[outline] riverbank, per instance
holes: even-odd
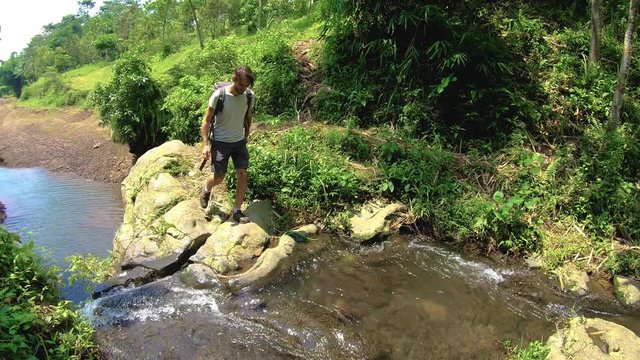
[[[90,110],[74,108],[56,109],[35,109],[17,106],[15,99],[3,98],[0,101],[0,165],[10,167],[39,167],[58,172],[74,173],[86,179],[107,183],[120,183],[126,176],[133,164],[133,156],[128,151],[127,145],[114,143],[110,138],[108,129],[100,127],[97,116]]]

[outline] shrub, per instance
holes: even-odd
[[[260,107],[261,111],[271,115],[280,115],[285,113],[292,115],[297,107],[297,103],[301,101],[300,97],[301,91],[299,76],[298,62],[293,56],[290,48],[283,40],[276,38],[273,42],[271,49],[261,57],[261,63],[257,70],[256,90],[257,96],[257,103]]]
[[[174,88],[166,98],[162,109],[168,112],[168,119],[166,125],[163,129],[170,139],[177,139],[189,144],[193,144],[198,143],[201,139],[200,127],[207,107],[207,97],[211,92],[210,86],[203,82],[191,76],[186,76],[180,80],[179,86]]]
[[[140,58],[134,55],[129,55],[115,63],[113,79],[106,85],[98,84],[91,97],[92,103],[96,105],[103,125],[108,125],[111,129],[114,140],[128,144],[131,152],[139,156],[149,149],[162,143],[166,137],[163,129],[166,115],[162,111],[163,96],[159,87],[150,75],[150,69]]]
[[[314,220],[320,211],[329,212],[347,207],[364,199],[369,189],[369,182],[366,178],[356,175],[349,167],[346,158],[328,146],[323,132],[316,129],[306,129],[295,127],[281,134],[265,134],[252,140],[249,145],[251,156],[251,165],[249,172],[248,196],[252,198],[272,200],[278,208],[291,213],[296,213],[300,220]],[[233,186],[235,180],[234,176],[227,176],[229,186]]]
[[[93,330],[80,316],[77,311],[72,310],[69,301],[61,301],[57,286],[61,283],[56,274],[56,269],[44,267],[40,258],[35,255],[33,245],[30,241],[20,246],[18,236],[0,228],[0,301],[0,358],[26,359],[31,358],[47,359],[98,358],[97,348],[92,339]]]

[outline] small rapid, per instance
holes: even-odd
[[[505,340],[518,344],[545,339],[555,331],[558,322],[575,313],[589,314],[608,313],[615,322],[639,322],[633,314],[610,311],[608,302],[585,302],[560,292],[552,279],[542,273],[494,262],[484,257],[462,254],[457,250],[422,239],[397,238],[365,248],[334,237],[323,235],[297,247],[291,258],[266,282],[254,287],[237,288],[215,281],[204,284],[190,271],[184,271],[140,287],[118,290],[88,305],[85,312],[96,327],[101,346],[114,358],[133,358],[226,359],[230,358],[259,359],[301,358],[306,359],[372,359],[503,358]]]

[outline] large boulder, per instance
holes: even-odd
[[[233,285],[242,286],[248,285],[266,277],[274,271],[283,260],[289,257],[292,253],[296,243],[295,238],[303,239],[311,235],[317,234],[319,230],[316,225],[310,224],[288,232],[280,237],[277,246],[268,249],[263,252],[252,267],[244,273],[229,277],[229,283]]]
[[[201,180],[184,177],[185,170],[191,167],[193,149],[178,141],[171,141],[149,151],[140,157],[123,182],[121,188],[125,205],[123,222],[114,239],[114,248],[115,270],[130,269],[140,266],[154,270],[156,275],[160,275],[186,261],[204,242],[212,234],[223,219],[218,218],[211,220],[206,219],[193,193],[194,181],[199,184]]]
[[[614,276],[614,291],[617,298],[624,305],[632,307],[636,309],[640,309],[640,282],[636,280],[630,278],[619,276]]]
[[[603,359],[640,359],[640,339],[630,330],[620,325],[600,319],[572,318],[568,327],[559,330],[547,340],[547,344],[550,349],[547,360],[584,359],[594,360]]]
[[[220,225],[215,232],[207,239],[205,243],[190,259],[191,261],[205,265],[210,267],[220,275],[239,268],[239,263],[260,256],[268,244],[270,238],[267,232],[257,224],[253,222],[245,224],[239,224],[229,221]]]
[[[392,216],[404,211],[406,207],[400,203],[386,204],[378,202],[371,202],[363,206],[359,214],[351,218],[351,238],[357,242],[361,243],[369,241],[381,236],[389,235],[393,229]]]

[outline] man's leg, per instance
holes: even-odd
[[[234,209],[240,209],[242,205],[246,191],[247,187],[247,169],[237,169],[236,172],[237,179],[236,196]]]
[[[208,192],[211,192],[213,188],[223,182],[225,177],[225,174],[221,174],[216,173],[212,174],[207,178],[206,185],[205,185]]]

